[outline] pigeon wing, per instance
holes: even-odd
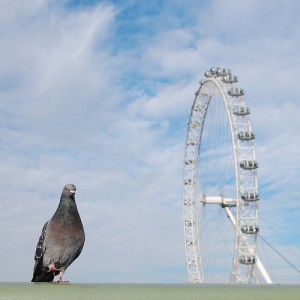
[[[35,258],[35,264],[34,266],[32,282],[48,282],[53,281],[54,277],[54,275],[52,272],[48,272],[47,268],[44,267],[43,264],[44,255],[46,251],[45,239],[47,234],[47,227],[49,223],[49,221],[48,220],[43,227],[42,232],[39,238],[37,245],[34,260]]]
[[[40,236],[37,245],[34,258],[35,260],[35,266],[34,271],[39,263],[43,258],[43,256],[45,252],[44,242],[46,234],[47,228],[49,221],[47,221],[44,225]]]

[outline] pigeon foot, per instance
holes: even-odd
[[[69,283],[69,281],[65,281],[63,280],[63,276],[64,272],[62,271],[60,271],[59,278],[60,279],[56,282],[61,283]]]

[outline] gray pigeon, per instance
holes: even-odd
[[[84,229],[78,212],[75,200],[75,195],[76,187],[72,184],[68,184],[63,189],[58,207],[52,218],[44,224],[36,249],[32,282],[48,282],[53,281],[55,276],[59,274],[59,282],[63,282],[63,275],[65,271],[69,266],[80,254],[84,245],[85,237]]]

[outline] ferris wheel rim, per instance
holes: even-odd
[[[232,144],[234,155],[234,159],[236,183],[236,197],[235,236],[235,242],[234,257],[232,265],[231,278],[231,282],[243,282],[238,278],[239,266],[241,263],[241,253],[238,253],[238,240],[241,236],[240,220],[239,211],[240,206],[243,206],[244,202],[241,198],[241,171],[242,158],[239,156],[237,134],[239,129],[236,125],[233,110],[234,105],[230,105],[230,99],[237,97],[228,91],[233,90],[238,88],[234,85],[235,81],[231,82],[223,82],[226,80],[221,80],[219,76],[207,76],[207,78],[201,81],[201,85],[197,91],[193,106],[191,112],[187,131],[184,164],[183,212],[186,261],[190,283],[200,283],[204,282],[204,275],[202,267],[200,245],[198,229],[198,218],[197,214],[198,196],[198,171],[197,160],[200,154],[200,148],[203,126],[209,104],[213,95],[201,94],[202,87],[209,83],[219,90],[225,105],[226,110],[231,132]],[[201,124],[196,124],[193,115],[196,108],[201,111],[200,116]],[[258,207],[255,200],[255,204],[252,208],[254,211],[255,219],[252,223],[257,224],[258,216]],[[256,248],[256,234],[251,246],[251,252],[255,257]],[[248,269],[247,277],[244,281],[248,283],[253,274],[253,267]],[[255,185],[254,189],[258,195],[257,177],[256,172],[252,175]],[[194,147],[198,147],[198,151],[194,153],[194,158],[189,151],[194,142]],[[189,169],[187,166],[187,160],[194,161],[195,166]],[[239,99],[238,103],[242,104],[246,108],[245,102],[241,96],[243,95],[238,95]],[[250,133],[251,131],[251,125],[249,119],[245,118]],[[255,150],[253,145],[252,154],[252,161],[255,162]],[[228,75],[232,78],[236,79],[229,73],[222,78]],[[194,140],[189,138],[194,134]],[[220,68],[214,68],[216,69],[227,70]],[[249,264],[253,265],[251,260]],[[192,188],[187,188],[192,185]]]

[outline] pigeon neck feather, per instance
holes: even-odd
[[[53,218],[55,220],[59,223],[73,223],[78,219],[79,215],[76,204],[75,200],[70,197],[67,197],[62,195],[60,201],[60,202],[54,215]]]

